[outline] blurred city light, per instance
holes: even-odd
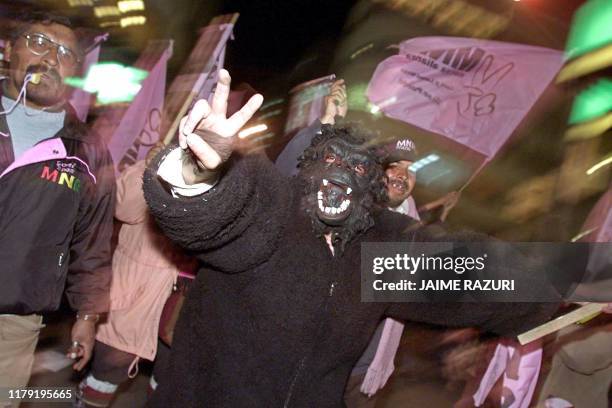
[[[283,98],[277,98],[266,102],[262,105],[261,110],[264,110],[270,107],[276,105],[281,104],[286,100]]]
[[[112,27],[116,26],[120,26],[120,22],[118,21],[104,21],[106,22],[102,22],[98,25],[102,28]]]
[[[612,80],[608,79],[600,79],[593,85],[584,90],[575,98],[569,120],[569,124],[575,124],[591,120],[612,111]]]
[[[107,63],[94,64],[89,70],[85,78],[70,77],[65,80],[66,84],[79,88],[91,93],[97,93],[97,101],[101,104],[107,104],[121,102],[131,102],[142,87],[141,83],[148,76],[148,72],[137,68],[127,67],[117,63]]]
[[[579,240],[585,236],[599,229],[599,227],[594,227],[582,232],[581,232],[572,238],[571,237],[570,242],[575,242]]]
[[[590,176],[591,175],[595,173],[595,172],[608,165],[612,164],[612,154],[609,156],[593,166],[586,171],[586,174]]]
[[[351,53],[350,59],[354,59],[361,54],[374,47],[374,43],[370,43],[360,48],[352,54]]]
[[[429,154],[429,155],[415,162],[410,166],[409,165],[409,170],[415,173],[417,172],[424,167],[439,160],[440,158],[438,155],[434,154]]]
[[[122,13],[126,13],[134,11],[141,11],[145,9],[144,1],[140,0],[122,0],[117,2],[117,6],[120,12]]]
[[[114,16],[119,16],[120,14],[118,7],[114,6],[96,6],[98,7],[94,7],[94,15],[98,18],[102,18]]]
[[[259,124],[246,128],[239,132],[238,137],[243,139],[248,137],[254,134],[262,132],[267,130],[268,129],[267,125],[263,124]]]
[[[557,77],[557,83],[577,78],[605,68],[612,65],[612,32],[609,28],[612,20],[612,2],[608,0],[591,0],[581,7],[576,13],[573,20],[566,47],[566,55],[569,60],[565,66],[559,73]]]
[[[568,58],[575,58],[612,42],[612,30],[610,30],[610,25],[612,21],[612,2],[609,0],[591,0],[579,8],[574,17],[568,39],[566,48]]]
[[[349,110],[350,109],[365,111],[371,111],[371,105],[367,97],[366,92],[368,84],[367,82],[358,82],[356,83],[347,85],[347,94]]]
[[[71,7],[85,7],[89,6],[89,7],[93,6],[93,1],[91,0],[68,0],[68,5]]]
[[[146,17],[144,16],[131,16],[127,17],[121,18],[120,22],[120,26],[123,28],[130,26],[143,25],[146,23]]]
[[[273,110],[260,115],[258,117],[259,120],[263,120],[268,118],[282,114],[282,109],[276,109],[278,110]]]
[[[419,0],[373,0],[374,3],[382,4],[389,8],[426,21],[436,28],[456,35],[480,38],[490,38],[503,31],[507,28],[511,20],[510,16],[496,13],[466,0],[431,0],[427,1]]]
[[[273,132],[269,132],[265,134],[252,139],[248,139],[253,143],[256,144],[261,142],[264,140],[269,139],[275,136],[275,133]]]

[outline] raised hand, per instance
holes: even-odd
[[[231,151],[231,143],[230,138],[236,135],[260,107],[263,101],[263,96],[259,94],[252,96],[246,104],[229,118],[226,118],[231,79],[229,73],[223,69],[219,71],[219,78],[211,105],[204,99],[197,101],[188,115],[181,120],[179,128],[179,144],[184,149],[190,149],[193,153],[201,171],[208,170],[213,171],[229,158]],[[190,173],[184,169],[183,174]],[[186,182],[194,181],[186,178]],[[194,177],[197,183],[198,177]]]
[[[339,79],[332,84],[329,95],[325,99],[325,112],[321,119],[321,123],[326,124],[334,124],[335,120],[335,116],[345,117],[348,110],[348,106],[346,86],[343,79]]]

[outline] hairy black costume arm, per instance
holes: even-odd
[[[395,319],[425,323],[450,327],[476,327],[485,331],[508,337],[513,337],[550,320],[553,315],[559,308],[558,304],[550,303],[529,303],[507,302],[503,303],[463,302],[433,302],[429,303],[397,303],[388,308],[386,315]]]
[[[143,186],[146,200],[154,217],[166,235],[180,246],[200,257],[202,261],[218,270],[233,273],[251,269],[266,261],[277,246],[275,242],[280,238],[292,199],[288,179],[284,178],[264,156],[254,155],[243,157],[236,155],[230,159],[216,186],[204,194],[194,197],[174,197],[169,193],[167,185],[156,174],[161,162],[175,146],[166,149],[160,153],[144,173]]]
[[[554,313],[558,310],[561,297],[548,281],[542,264],[536,260],[527,258],[517,253],[511,265],[497,265],[488,267],[476,278],[483,279],[513,279],[527,282],[526,286],[533,289],[533,298],[557,299],[557,302],[512,302],[492,301],[496,297],[485,292],[477,292],[483,296],[474,297],[472,302],[465,301],[449,302],[433,301],[425,303],[396,303],[390,306],[386,312],[387,316],[402,320],[408,320],[452,327],[474,327],[503,336],[512,337],[550,320]],[[410,239],[420,242],[462,242],[483,243],[496,241],[495,239],[484,234],[466,231],[453,233],[444,232],[439,226],[434,230],[426,227],[416,231]],[[489,254],[496,249],[493,245],[488,247]]]

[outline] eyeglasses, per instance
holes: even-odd
[[[55,42],[44,35],[39,33],[25,34],[26,44],[27,48],[34,54],[40,56],[48,54],[52,48],[56,48],[57,59],[60,64],[67,66],[72,66],[77,65],[80,61],[78,54],[65,46]]]

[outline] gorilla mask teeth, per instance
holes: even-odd
[[[343,201],[340,207],[341,212],[343,212],[347,210],[350,205],[350,199],[349,201],[348,199]]]
[[[351,204],[351,200],[350,195],[353,191],[351,187],[346,187],[338,182],[323,178],[321,182],[320,188],[317,192],[317,205],[319,212],[330,218],[336,218],[336,216],[342,216],[347,214]]]
[[[318,200],[319,209],[326,214],[331,215],[335,215],[340,214],[344,212],[349,208],[350,204],[350,200],[347,199],[342,202],[339,207],[329,207],[323,206],[323,204],[322,200]]]

